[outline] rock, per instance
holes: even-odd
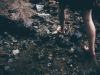
[[[74,14],[76,15],[74,16],[80,16],[80,12],[79,14],[76,10]]]
[[[31,24],[34,26],[39,26],[39,23],[36,21]]]
[[[11,41],[15,43],[17,43],[17,40],[13,37],[11,37]]]
[[[72,35],[70,38],[70,41],[76,43],[77,42],[77,38],[76,35]]]
[[[72,53],[70,54],[74,53],[74,49],[72,48],[69,50],[69,53]]]
[[[26,22],[28,21],[24,22],[24,26],[27,28],[33,27],[32,26],[32,22]]]
[[[38,29],[40,27],[36,26],[33,26],[33,28]]]
[[[50,37],[51,36],[47,34],[47,31],[43,30],[45,31],[42,31],[39,37],[42,41],[42,42],[46,42],[49,41]]]
[[[77,17],[76,20],[78,22],[83,18],[81,17]]]
[[[8,10],[8,13],[15,13],[19,11],[13,10]]]
[[[52,57],[49,56],[48,59],[51,60],[52,60]]]
[[[70,22],[65,22],[65,24],[70,24]]]
[[[11,58],[15,56],[13,54],[9,54],[9,58]]]
[[[47,65],[48,67],[51,66],[51,63],[48,63]]]
[[[99,48],[100,46],[100,40],[96,40],[96,44]]]
[[[37,11],[41,11],[43,9],[44,5],[42,5],[36,4]]]
[[[73,21],[73,19],[71,17],[69,21]]]
[[[48,14],[42,13],[43,14],[37,13],[35,13],[39,16],[44,18],[48,18],[52,15]]]
[[[13,59],[11,58],[7,61],[10,63],[14,62],[13,61]]]
[[[74,20],[73,25],[77,25],[79,24],[75,21]]]
[[[100,51],[97,45],[95,43],[95,47],[94,45],[95,49],[95,51],[98,52]]]
[[[37,32],[42,32],[42,30],[40,29],[38,29]]]
[[[82,42],[81,41],[77,41],[77,46],[81,46],[82,44]]]
[[[55,69],[56,72],[59,70]]]
[[[58,31],[57,30],[53,32],[51,33],[53,34],[57,34]]]
[[[76,32],[76,34],[75,34],[77,38],[83,37],[81,36],[83,35],[79,32]]]
[[[70,65],[72,63],[72,59],[68,59],[67,63],[65,64]]]
[[[51,33],[50,32],[49,29],[46,29],[47,34]]]
[[[9,45],[10,43],[6,41],[5,40],[4,45]]]
[[[44,55],[38,55],[38,59],[40,59],[44,58]]]
[[[20,58],[16,56],[15,55],[15,60],[18,60]]]
[[[38,45],[42,45],[42,41],[40,40],[35,40],[34,43]]]
[[[33,6],[31,3],[21,2],[22,5],[29,8],[32,8]]]
[[[100,38],[100,34],[97,34],[97,38]]]
[[[3,40],[0,40],[0,44],[4,43],[3,42]]]
[[[58,46],[66,48],[68,47],[72,47],[73,45],[73,43],[65,40],[64,38],[59,37],[55,40],[57,41],[55,42]]]
[[[8,66],[4,66],[5,71],[10,71],[10,67]]]
[[[70,66],[71,67],[73,67],[72,63]]]
[[[3,50],[3,47],[0,47],[0,51]]]
[[[70,41],[75,43],[80,39],[82,38],[82,34],[79,32],[77,32],[70,37]]]
[[[15,55],[19,53],[20,52],[17,48],[16,50],[13,50],[12,53],[13,54]]]
[[[84,70],[82,74],[85,75],[86,75],[85,71]]]
[[[69,16],[70,15],[66,15],[66,20]]]

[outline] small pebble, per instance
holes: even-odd
[[[48,67],[51,66],[51,63],[48,63],[47,65]]]
[[[73,67],[72,63],[70,66],[71,67]]]

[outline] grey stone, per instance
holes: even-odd
[[[40,59],[44,57],[44,55],[38,55],[38,59]]]
[[[9,71],[10,69],[10,67],[8,66],[4,66],[5,71]]]
[[[53,58],[49,56],[48,59],[51,60]]]
[[[11,58],[7,61],[10,63],[14,62],[13,61],[13,59]]]

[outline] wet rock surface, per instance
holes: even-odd
[[[56,28],[60,25],[57,12],[58,9],[57,2],[56,3],[52,1],[47,1],[47,7],[46,7],[44,2],[42,2],[38,3],[38,6],[34,6],[36,5],[31,2],[33,1],[23,0],[25,1],[21,0],[12,1],[8,0],[9,1],[3,0],[5,1],[0,0],[0,11],[1,9],[0,16],[0,75],[99,75],[100,57],[99,59],[100,53],[100,33],[99,35],[100,27],[100,23],[96,20],[98,20],[95,15],[93,15],[93,19],[96,29],[96,34],[97,32],[95,45],[96,55],[95,57],[91,57],[84,51],[83,46],[86,45],[88,46],[86,32],[85,28],[85,24],[83,23],[81,15],[81,11],[72,11],[68,8],[66,6],[66,10],[67,16],[66,14],[65,31],[66,33],[63,35],[57,32]],[[42,8],[38,8],[42,5],[44,5],[44,7]],[[11,5],[8,4],[12,3],[11,4]],[[35,7],[35,9],[32,8]]]

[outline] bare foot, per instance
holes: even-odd
[[[64,34],[65,34],[65,31],[61,31],[61,27],[58,27],[57,30],[59,33]]]
[[[95,56],[95,50],[91,51],[90,52],[89,47],[85,46],[84,47],[85,50],[87,53],[88,51],[91,56]]]

